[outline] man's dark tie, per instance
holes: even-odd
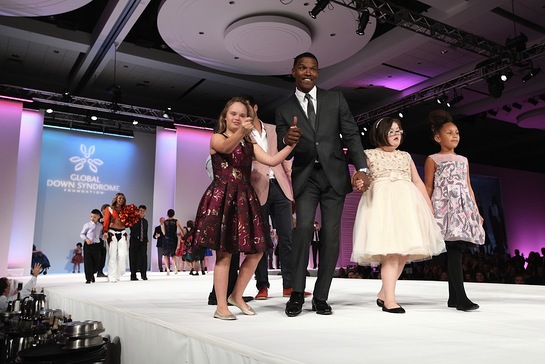
[[[310,122],[312,127],[315,129],[315,125],[316,119],[315,109],[312,101],[312,97],[309,93],[305,94],[305,98],[307,99],[307,116]]]
[[[144,235],[143,222],[144,221],[140,220],[140,241],[142,242],[144,239]]]

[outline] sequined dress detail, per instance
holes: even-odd
[[[195,233],[194,240],[197,247],[210,248],[217,251],[233,253],[241,252],[246,253],[265,252],[272,245],[268,231],[265,227],[258,198],[251,185],[251,167],[253,155],[253,144],[241,141],[231,154],[216,153],[211,156],[214,179],[203,195],[199,204],[195,221]]]

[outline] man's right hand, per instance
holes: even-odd
[[[297,144],[302,134],[300,129],[297,126],[297,117],[294,116],[293,125],[289,128],[287,133],[284,138],[284,142],[286,145],[293,146]]]

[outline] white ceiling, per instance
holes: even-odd
[[[355,35],[358,13],[333,2],[313,20],[308,14],[316,1],[282,0],[113,0],[0,0],[0,83],[54,92],[70,91],[80,96],[108,101],[108,88],[114,83],[121,86],[123,103],[159,109],[169,106],[182,113],[215,118],[226,100],[237,94],[252,94],[260,105],[260,115],[272,119],[275,107],[287,98],[295,87],[289,76],[294,56],[306,50],[316,54],[320,64],[319,87],[343,91],[355,115],[386,105],[425,88],[445,82],[473,69],[485,57],[398,27],[386,28],[371,17],[364,36]],[[522,32],[528,37],[527,48],[545,42],[545,0],[478,0],[423,0],[429,8],[423,15],[502,45],[509,39]],[[497,120],[545,130],[544,102],[537,96],[545,94],[545,71],[523,84],[521,79],[529,70],[513,67],[514,77],[506,83],[501,98],[489,96],[487,83],[483,81],[456,89],[465,99],[450,110],[457,118],[468,118],[495,109]],[[503,111],[502,107],[518,102],[522,110]],[[425,118],[427,107],[414,109],[420,119]],[[534,67],[544,66],[542,57],[534,61]],[[537,106],[527,102],[531,97],[538,97]],[[513,11],[517,21],[508,19]]]

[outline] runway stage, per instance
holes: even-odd
[[[105,278],[98,278],[95,284],[86,285],[83,273],[39,276],[38,287],[45,287],[49,308],[60,308],[71,314],[74,320],[101,320],[108,335],[120,337],[122,364],[156,363],[188,363],[192,364],[217,363],[391,363],[400,362],[426,364],[449,363],[542,363],[545,344],[545,286],[537,286],[465,283],[468,294],[482,308],[472,312],[460,312],[446,307],[447,282],[399,281],[398,286],[398,299],[408,312],[402,315],[384,313],[374,303],[380,284],[379,280],[334,279],[329,300],[334,312],[332,316],[320,316],[311,311],[310,299],[306,301],[303,313],[294,319],[284,315],[285,298],[281,297],[281,277],[271,272],[270,298],[265,301],[252,301],[251,305],[257,312],[257,316],[245,316],[233,307],[231,311],[237,315],[237,321],[222,321],[212,317],[215,307],[206,305],[212,282],[212,274],[196,277],[185,272],[177,274],[148,273],[149,281],[130,282],[127,273],[119,283],[108,283]],[[253,280],[246,291],[247,295],[256,295]],[[309,276],[306,287],[313,287],[315,278]]]

